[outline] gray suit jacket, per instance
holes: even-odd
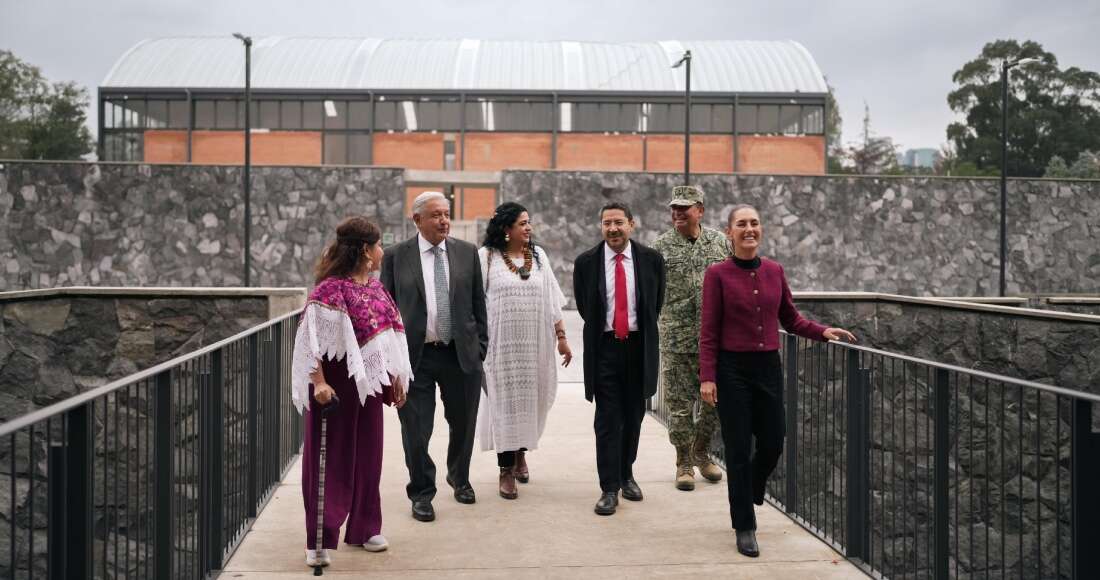
[[[475,245],[448,237],[445,242],[448,259],[453,338],[462,371],[468,374],[481,371],[488,344],[486,306],[479,259]],[[419,364],[425,340],[427,315],[423,274],[417,235],[385,250],[381,275],[383,284],[398,305],[405,326],[412,368],[415,374]]]

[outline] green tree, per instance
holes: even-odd
[[[1019,176],[1041,176],[1054,155],[1073,160],[1084,150],[1100,150],[1100,75],[1074,67],[1061,69],[1055,56],[1033,41],[998,40],[985,45],[979,57],[965,64],[951,77],[957,86],[947,97],[948,105],[965,120],[952,123],[947,127],[947,136],[957,150],[958,168],[969,167],[982,174],[998,174],[1001,166],[1001,63],[1024,58],[1037,58],[1039,62],[1020,66],[1010,71],[1008,98],[1008,173]]]
[[[1067,164],[1061,156],[1056,155],[1052,157],[1045,170],[1044,177],[1055,178],[1100,179],[1100,153],[1095,153],[1091,151],[1083,151],[1072,164]]]
[[[0,51],[0,158],[69,159],[76,159],[93,150],[91,136],[85,124],[89,98],[86,90],[73,83],[57,83],[50,86],[38,68],[23,61],[9,51]]]
[[[844,163],[847,153],[842,143],[843,121],[839,106],[835,97],[835,88],[827,82],[828,93],[826,97],[827,101],[826,106],[827,111],[826,124],[826,150],[828,157],[828,173],[835,174],[850,172]]]

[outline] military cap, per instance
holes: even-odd
[[[687,186],[676,186],[672,188],[672,198],[668,205],[671,206],[693,206],[697,203],[704,203],[705,194],[699,186],[685,185]]]

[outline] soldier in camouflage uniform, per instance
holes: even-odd
[[[676,487],[689,492],[695,488],[694,466],[698,466],[703,477],[712,482],[721,481],[722,470],[711,461],[708,452],[710,440],[719,422],[713,405],[698,405],[700,391],[698,349],[704,273],[709,266],[727,259],[731,253],[726,236],[720,232],[700,225],[704,210],[704,192],[696,186],[678,186],[673,188],[670,206],[673,228],[660,235],[652,245],[665,259],[667,284],[665,303],[658,322],[663,383],[666,403],[669,409],[669,438],[677,452]]]

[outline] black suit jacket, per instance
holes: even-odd
[[[593,400],[597,377],[597,366],[607,314],[604,254],[605,242],[601,242],[576,258],[573,277],[574,297],[579,313],[584,321],[583,335],[585,396],[589,401]],[[643,392],[646,397],[652,397],[656,392],[659,369],[659,360],[657,320],[663,305],[666,285],[664,259],[660,253],[633,240],[632,252],[635,274],[636,313],[638,328],[642,335],[644,356],[643,381]]]
[[[488,345],[486,307],[479,260],[476,247],[469,243],[448,237],[445,241],[448,260],[452,323],[452,334],[461,368],[464,373],[480,372]],[[385,250],[381,275],[383,284],[397,304],[405,326],[412,368],[415,373],[420,361],[426,334],[427,312],[418,237],[414,237]]]

